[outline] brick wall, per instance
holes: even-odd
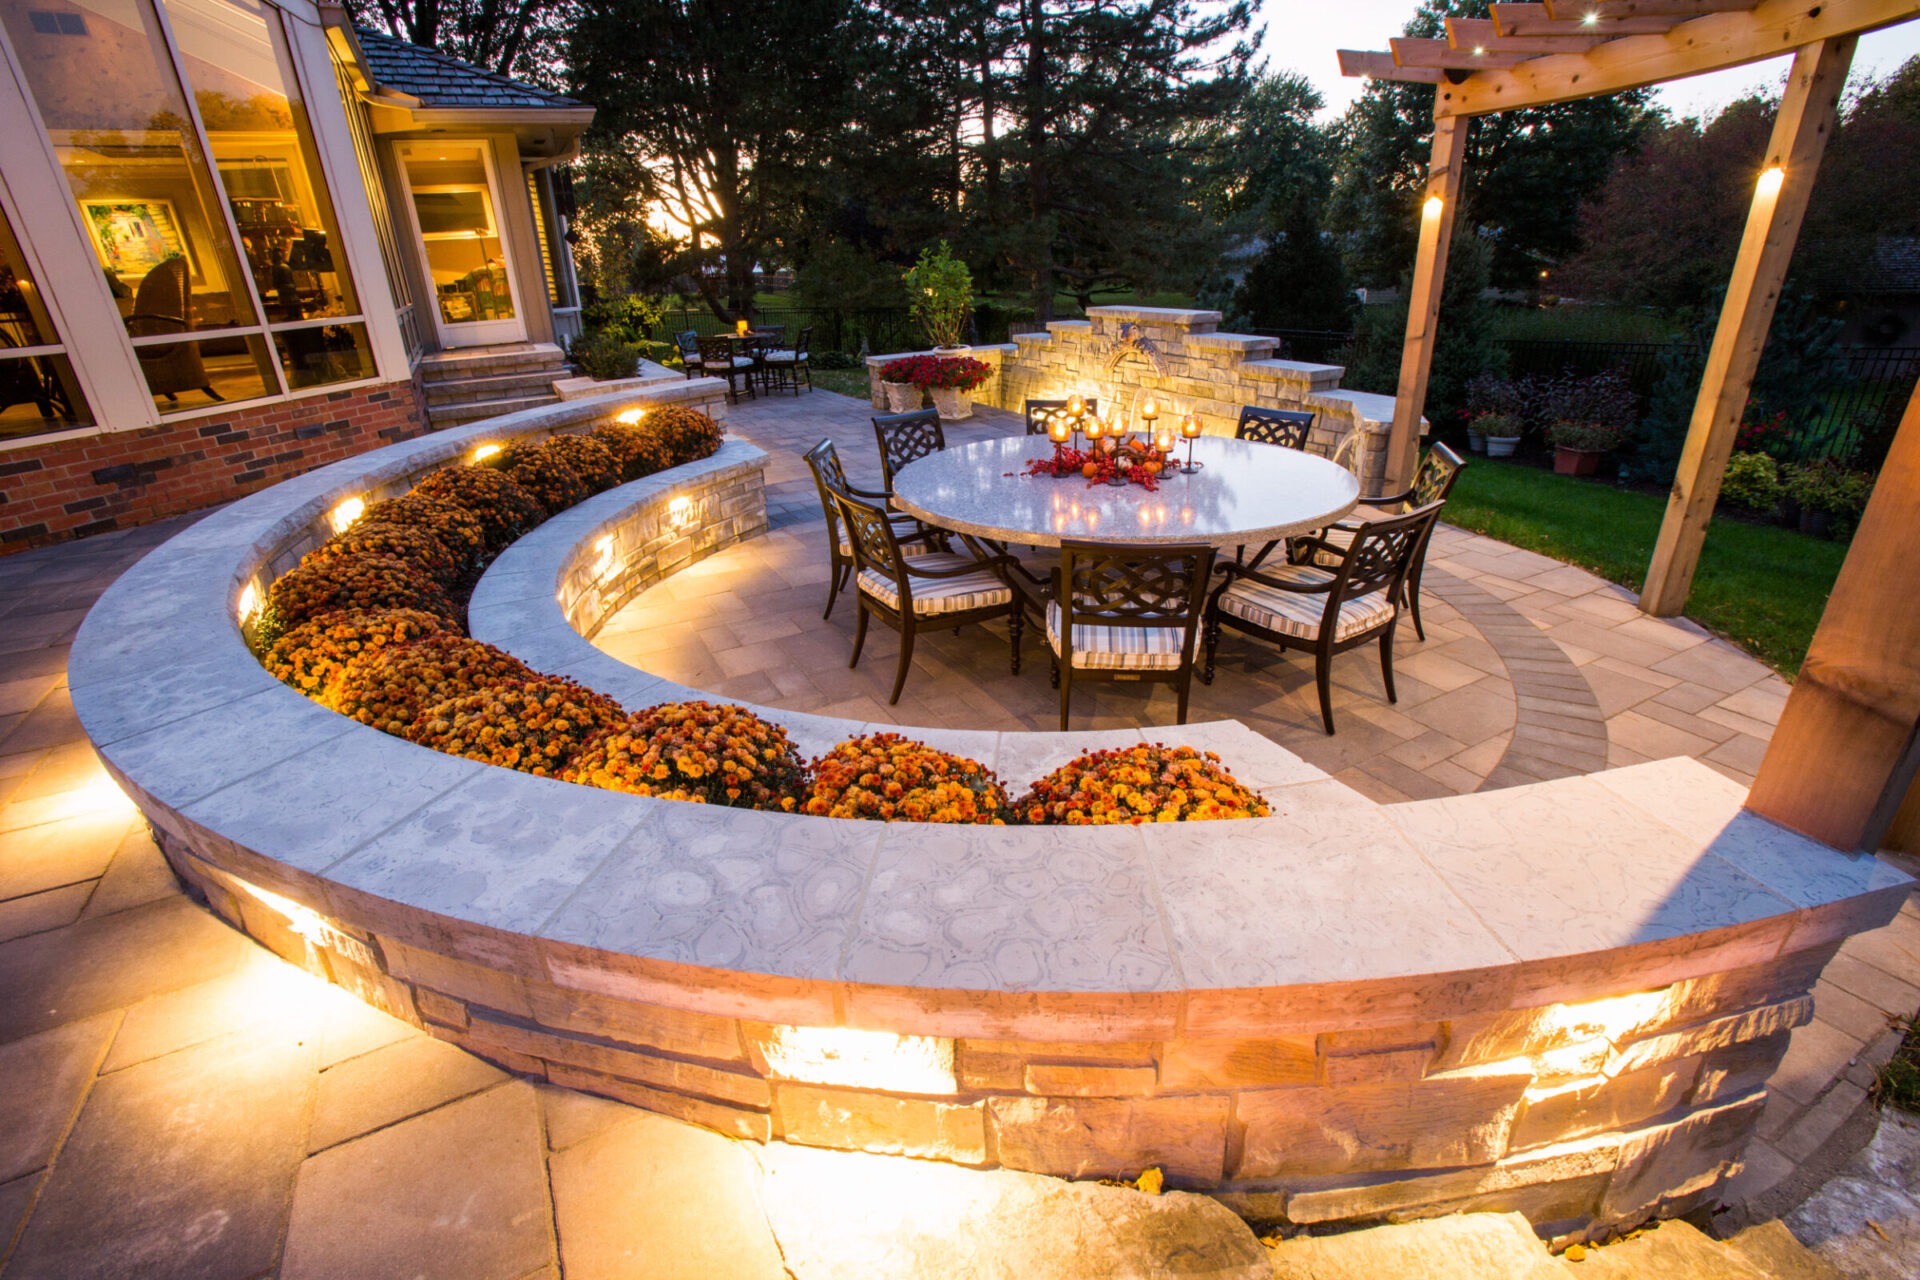
[[[143,523],[229,501],[311,469],[389,443],[421,434],[427,429],[422,399],[412,381],[402,381],[271,403],[237,405],[228,413],[165,423],[149,429],[99,434],[0,452],[0,554]]]

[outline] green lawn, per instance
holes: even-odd
[[[832,370],[815,367],[811,370],[812,383],[816,386],[865,401],[870,396],[870,382],[867,369],[863,366],[855,369]]]
[[[1476,458],[1462,473],[1443,517],[1448,522],[1588,569],[1616,583],[1639,590],[1654,546],[1665,507],[1664,498],[1507,463]],[[1722,518],[1711,524],[1686,615],[1738,643],[1787,675],[1796,675],[1846,551],[1845,545],[1813,538],[1779,527],[1755,525]]]

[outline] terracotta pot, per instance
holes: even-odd
[[[886,397],[889,411],[895,413],[908,412],[923,407],[922,390],[914,384],[883,382],[882,387]]]
[[[1566,446],[1556,446],[1554,470],[1557,474],[1579,476],[1591,476],[1597,474],[1602,461],[1610,451],[1574,448]]]
[[[971,415],[970,393],[964,390],[951,388],[930,388],[928,392],[940,418],[944,421],[950,421],[968,419]]]
[[[1490,458],[1512,457],[1522,437],[1486,436],[1486,455]]]

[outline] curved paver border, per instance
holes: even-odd
[[[1805,1016],[1804,992],[1839,938],[1897,912],[1908,882],[1872,860],[1847,859],[1739,812],[1739,789],[1689,761],[1384,809],[1301,773],[1298,760],[1231,724],[1189,731],[1276,772],[1286,802],[1273,819],[1097,831],[924,827],[712,809],[573,787],[434,753],[340,718],[274,682],[246,651],[232,613],[241,591],[312,545],[339,500],[391,491],[481,440],[584,425],[617,406],[604,400],[520,414],[339,463],[220,511],[149,556],[103,596],[73,649],[74,703],[109,767],[161,830],[169,859],[221,914],[267,944],[400,1015],[507,1065],[739,1134],[1084,1176],[1161,1165],[1178,1183],[1229,1187],[1298,1222],[1353,1218],[1499,1195],[1514,1205],[1575,1204],[1574,1215],[1615,1222],[1661,1207],[1675,1186],[1706,1185],[1751,1128],[1786,1029]],[[475,596],[477,624],[555,672],[610,662],[567,624],[560,588],[611,523],[641,534],[692,489],[739,533],[756,514],[725,510],[727,487],[755,472],[750,446],[731,444],[710,460],[581,503],[501,556]],[[994,738],[1003,772],[1034,748],[1026,734]],[[1637,1105],[1648,1070],[1672,1079]],[[697,381],[660,398],[709,394]]]

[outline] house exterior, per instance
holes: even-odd
[[[341,457],[438,426],[446,388],[459,380],[465,417],[541,401],[578,321],[577,287],[552,169],[574,157],[593,108],[376,33],[354,29],[342,9],[305,0],[0,0],[0,320],[0,550],[131,525],[230,499]]]

